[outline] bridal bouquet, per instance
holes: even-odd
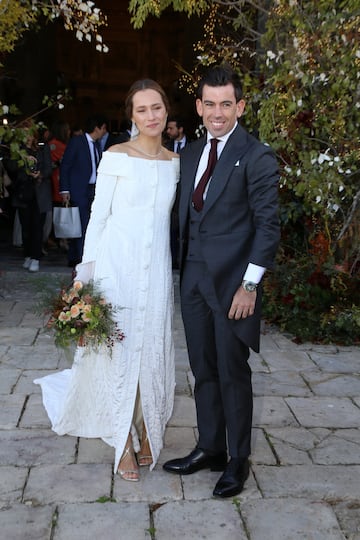
[[[55,344],[63,349],[72,344],[97,348],[103,344],[111,347],[115,342],[124,340],[124,335],[112,318],[116,310],[105,300],[96,284],[92,281],[86,284],[76,280],[70,287],[61,289],[57,295],[48,299],[44,309],[45,313],[51,315],[46,327],[54,329],[55,333]]]

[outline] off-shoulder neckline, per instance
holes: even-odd
[[[130,156],[128,153],[124,152],[116,152],[104,151],[103,156],[106,152],[107,155],[123,155],[130,159],[134,159],[143,161],[154,162],[162,162],[166,163],[167,162],[171,162],[179,160],[179,157],[173,157],[170,159],[165,159],[167,160],[161,159],[153,159],[144,157],[134,156]]]

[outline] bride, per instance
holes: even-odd
[[[124,480],[139,481],[139,466],[155,466],[162,447],[165,427],[172,413],[175,386],[174,349],[172,336],[173,292],[169,236],[171,211],[179,175],[179,157],[162,146],[162,133],[166,125],[169,107],[167,98],[162,88],[154,81],[146,79],[135,82],[131,87],[125,103],[127,115],[132,121],[138,134],[128,142],[115,145],[105,152],[99,165],[95,196],[86,235],[82,262],[78,265],[76,279],[85,282],[92,278],[99,283],[106,300],[119,309],[116,313],[116,322],[125,335],[125,339],[113,345],[111,353],[105,347],[100,351],[90,351],[82,347],[77,347],[72,368],[35,380],[42,388],[44,405],[51,421],[53,430],[58,434],[101,438],[116,449],[114,468]]]

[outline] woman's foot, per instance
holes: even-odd
[[[147,466],[152,464],[153,460],[146,430],[145,425],[143,425],[143,426],[140,451],[137,455],[139,466]]]
[[[139,470],[133,448],[132,440],[130,434],[127,440],[123,454],[120,460],[117,472],[121,477],[123,479],[127,481],[135,482],[139,481]]]

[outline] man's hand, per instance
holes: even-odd
[[[247,292],[241,285],[234,295],[232,303],[228,314],[228,318],[238,320],[253,315],[257,294],[256,290],[252,292]]]

